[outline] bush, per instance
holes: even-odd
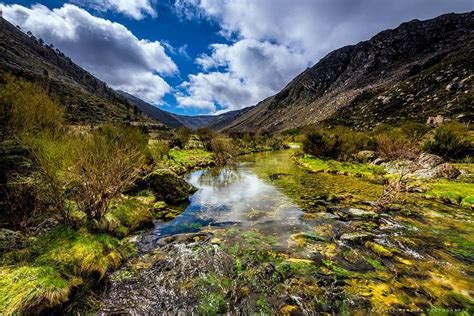
[[[214,156],[215,161],[217,165],[225,165],[232,161],[234,157],[238,155],[238,149],[233,145],[229,139],[218,138],[216,137],[210,141],[210,148]]]
[[[58,103],[52,100],[44,88],[34,83],[8,75],[4,77],[5,83],[0,92],[0,140],[10,139],[24,132],[28,132],[33,133],[47,130],[54,133],[59,131],[63,127],[64,117],[64,111]]]
[[[409,140],[414,143],[417,143],[421,141],[426,134],[430,129],[426,124],[416,123],[407,123],[400,126],[400,130],[403,135]]]
[[[123,126],[105,125],[93,131],[82,139],[81,143],[72,149],[75,159],[68,169],[68,178],[72,179],[70,186],[71,199],[76,203],[79,209],[85,213],[89,222],[98,226],[109,208],[110,201],[126,188],[138,177],[145,160],[144,154],[147,144],[147,138],[138,128]]]
[[[417,144],[413,141],[404,136],[399,130],[394,129],[381,134],[376,137],[378,155],[382,158],[387,160],[408,159],[415,159],[419,155],[420,151]]]
[[[324,157],[342,160],[347,160],[351,158],[360,151],[365,150],[370,150],[375,149],[375,142],[370,136],[364,133],[353,131],[347,128],[341,127],[337,127],[332,130],[314,132],[306,135],[305,139],[303,141],[303,151],[318,157]]]
[[[423,147],[426,151],[443,157],[447,159],[460,159],[468,156],[472,156],[473,152],[472,143],[467,140],[468,132],[467,128],[460,124],[448,124],[446,125],[442,125],[436,128],[434,134],[433,139],[426,142]]]
[[[314,133],[307,134],[305,139],[303,140],[302,147],[304,152],[318,157],[334,157],[336,153],[339,142],[338,138],[329,136],[325,133],[321,132],[312,132]]]
[[[191,130],[185,127],[181,127],[172,138],[171,141],[171,146],[173,147],[177,147],[183,149],[185,148],[189,141],[191,136]]]
[[[161,161],[165,158],[169,158],[169,154],[170,148],[168,142],[161,140],[160,140],[152,142],[149,146],[149,150],[151,155],[154,162],[157,163]]]
[[[196,133],[199,139],[203,144],[204,148],[210,151],[212,150],[211,140],[215,137],[215,134],[213,130],[209,128],[198,128],[196,131]]]

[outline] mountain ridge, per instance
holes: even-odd
[[[278,132],[310,125],[327,125],[344,123],[361,129],[373,127],[380,122],[394,122],[397,113],[413,115],[413,120],[422,121],[431,115],[440,114],[451,116],[467,111],[473,112],[468,103],[471,99],[473,66],[471,62],[474,48],[474,12],[458,14],[448,14],[424,21],[415,20],[403,23],[397,28],[380,32],[368,40],[340,48],[329,53],[312,67],[308,68],[287,84],[280,92],[261,101],[254,108],[221,129],[226,132],[236,132],[255,131]],[[409,102],[403,105],[392,90],[393,86],[399,85],[409,78],[416,82],[425,75],[424,71],[438,67],[444,68],[434,76],[444,76],[435,87],[425,87],[422,83],[413,89],[406,87],[406,92],[399,90],[397,94],[412,95],[408,97]],[[443,95],[443,100],[439,96],[431,109],[428,103],[421,100],[420,92],[427,89],[434,94],[442,90],[448,85],[465,79],[463,86],[469,88],[465,99],[458,95]],[[446,111],[442,103],[451,97],[460,98],[458,105]],[[447,72],[452,63],[443,66],[442,62],[458,58],[462,61],[456,71]],[[365,118],[356,120],[350,117],[350,111],[359,111]],[[416,104],[420,108],[412,113],[404,113],[404,109]],[[344,115],[346,122],[334,119],[334,115]],[[374,110],[375,115],[360,109],[365,106]],[[453,93],[459,93],[454,88]],[[390,113],[384,113],[388,108]],[[425,79],[431,81],[431,77]]]

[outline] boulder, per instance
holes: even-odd
[[[365,162],[369,162],[374,160],[375,158],[375,151],[365,150],[363,151],[359,151],[355,156],[355,157],[358,161]]]
[[[461,173],[461,172],[450,164],[448,163],[444,163],[430,169],[421,169],[414,172],[414,174],[417,178],[422,179],[434,179],[441,178],[454,179],[458,177]]]
[[[138,187],[150,189],[158,200],[164,201],[170,204],[178,204],[187,200],[190,194],[194,193],[197,189],[175,173],[167,169],[160,169],[154,171],[143,178],[138,182]]]
[[[443,163],[444,161],[442,157],[435,155],[427,153],[422,153],[419,157],[417,161],[417,162],[422,168],[426,169],[433,168]]]
[[[419,169],[419,167],[417,163],[413,161],[409,160],[398,160],[394,161],[391,161],[384,163],[381,164],[385,169],[387,173],[391,174],[398,173],[411,173]]]
[[[377,158],[371,162],[370,165],[380,165],[384,162],[386,161],[382,158]]]
[[[2,228],[0,228],[0,252],[6,251],[11,249],[20,248],[24,247],[26,242],[26,237],[21,233],[20,232]]]

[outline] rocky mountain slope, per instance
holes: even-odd
[[[26,34],[0,16],[0,76],[8,73],[31,80],[35,81],[45,86],[53,97],[58,99],[66,108],[68,121],[74,124],[92,124],[107,121],[121,121],[125,122],[136,121],[151,121],[134,106],[104,83],[74,63],[60,51],[29,34]]]
[[[460,14],[449,14],[425,21],[415,20],[401,24],[398,28],[381,32],[369,40],[333,51],[292,80],[281,92],[262,101],[255,107],[223,128],[224,131],[234,132],[259,130],[277,132],[305,126],[322,125],[347,125],[361,129],[370,128],[380,123],[398,123],[411,120],[425,122],[429,116],[441,115],[450,118],[472,116],[474,93],[474,12]]]

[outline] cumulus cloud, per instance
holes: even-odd
[[[99,11],[113,11],[121,13],[130,17],[137,20],[143,19],[147,14],[155,18],[157,14],[153,6],[153,1],[147,0],[132,0],[134,1],[126,0],[74,0],[73,2],[79,5],[87,6]]]
[[[166,53],[160,42],[139,39],[135,36],[124,26],[92,15],[83,9],[71,4],[66,4],[62,7],[51,10],[44,5],[35,5],[30,8],[19,5],[0,5],[4,18],[19,26],[26,31],[30,31],[38,37],[43,38],[46,43],[52,43],[77,63],[116,89],[121,89],[153,103],[160,103],[163,96],[172,89],[161,76],[177,74],[178,70],[176,65]]]
[[[238,81],[242,94],[240,98],[233,94],[233,103],[220,104],[227,109],[235,109],[253,104],[268,96],[277,92],[297,74],[334,49],[368,39],[379,31],[397,26],[402,22],[417,18],[425,19],[449,12],[463,12],[472,10],[472,0],[447,1],[443,0],[404,0],[396,1],[366,0],[355,1],[351,0],[296,0],[292,1],[282,0],[265,1],[245,0],[236,1],[224,0],[178,0],[175,6],[180,15],[190,19],[207,19],[217,22],[221,29],[220,34],[230,41],[230,45],[215,44],[211,46],[212,54],[199,56],[196,61],[202,68],[203,72],[191,77],[183,94],[187,96],[185,106],[192,106],[192,100],[214,102],[222,99],[220,86],[225,85],[222,81],[217,82],[218,86],[214,88],[210,83],[216,76],[216,71],[224,73],[221,80],[229,79],[233,85]],[[200,88],[206,88],[217,93],[201,93]],[[209,77],[206,85],[202,84],[205,77]]]

